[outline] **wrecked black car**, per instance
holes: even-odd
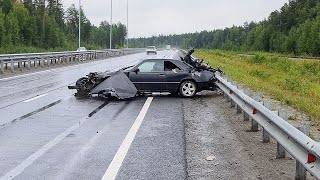
[[[90,73],[85,77],[81,78],[77,81],[75,86],[69,86],[69,89],[77,89],[76,97],[87,97],[95,94],[102,97],[115,97],[119,99],[123,99],[135,97],[137,95],[152,92],[168,92],[172,94],[179,94],[183,97],[193,97],[198,92],[205,90],[214,90],[217,88],[215,84],[215,72],[220,70],[213,69],[202,61],[197,60],[190,56],[194,62],[193,61],[193,66],[184,61],[184,59],[179,60],[169,59],[147,59],[134,66],[128,67],[115,72],[98,72]]]

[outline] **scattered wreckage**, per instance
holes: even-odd
[[[220,69],[213,69],[212,67],[202,60],[196,59],[192,57],[193,49],[190,49],[182,60],[166,59],[147,59],[134,66],[127,67],[115,72],[91,72],[85,77],[79,78],[74,86],[68,86],[69,89],[76,89],[77,91],[75,94],[76,97],[89,97],[93,95],[97,95],[100,97],[109,98],[114,97],[120,99],[124,99],[131,98],[144,93],[157,92],[168,92],[172,94],[179,94],[183,97],[193,97],[198,92],[205,90],[214,90],[218,87],[214,84],[216,80],[215,76],[215,72],[218,71],[222,73]]]

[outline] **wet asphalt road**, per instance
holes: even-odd
[[[143,96],[124,101],[108,101],[95,98],[77,99],[73,96],[74,91],[68,90],[67,86],[75,83],[76,80],[89,72],[111,70],[134,64],[145,58],[178,58],[178,51],[163,51],[156,55],[147,55],[143,53],[119,57],[72,66],[19,75],[0,79],[0,180],[14,179],[25,180],[43,179],[99,180],[103,178],[121,180],[134,179],[172,179],[176,180],[185,179],[294,179],[294,161],[289,158],[282,160],[274,160],[275,142],[267,144],[259,142],[260,133],[247,133],[251,122],[244,123],[241,115],[235,113],[218,92],[200,92],[196,97],[189,99],[163,95]],[[212,161],[206,159],[213,156]]]
[[[92,71],[102,71],[116,69],[132,64],[136,64],[141,60],[147,58],[177,58],[177,51],[162,51],[155,55],[147,55],[143,53],[114,58],[61,68],[26,74],[0,79],[0,179],[101,179],[105,173],[133,124],[140,115],[141,110],[147,99],[152,99],[150,106],[136,135],[118,173],[117,179],[185,179],[184,136],[184,131],[181,99],[176,97],[157,96],[153,97],[139,97],[126,101],[107,101],[99,99],[76,99],[73,95],[73,91],[67,89],[67,85],[74,84],[77,79]]]

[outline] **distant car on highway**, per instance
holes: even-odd
[[[88,50],[84,47],[80,47],[76,50],[79,52],[87,51]]]
[[[157,54],[157,48],[154,46],[148,46],[146,50],[146,52],[148,55],[151,54]]]

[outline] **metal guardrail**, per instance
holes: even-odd
[[[296,170],[296,179],[306,179],[306,170],[313,176],[318,179],[320,179],[320,144],[316,142],[310,138],[306,135],[306,128],[302,128],[298,129],[293,126],[263,105],[259,102],[246,95],[243,91],[239,89],[231,83],[225,78],[221,75],[217,73],[216,77],[218,81],[216,82],[217,86],[221,89],[230,102],[232,107],[237,106],[238,113],[239,112],[243,111],[245,119],[249,120],[249,116],[252,122],[252,129],[258,131],[258,123],[263,129],[262,142],[268,142],[269,135],[273,137],[278,143],[277,150],[277,158],[284,158],[285,154],[284,150],[291,154],[293,158],[295,158],[297,163]]]
[[[105,50],[83,51],[74,51],[58,52],[38,53],[16,54],[8,54],[0,55],[0,74],[4,74],[7,71],[14,72],[17,70],[21,70],[24,68],[31,69],[32,67],[36,68],[41,67],[49,67],[53,65],[60,64],[65,64],[77,62],[94,60],[117,56],[130,54],[144,51],[144,49],[121,49],[117,50]]]

